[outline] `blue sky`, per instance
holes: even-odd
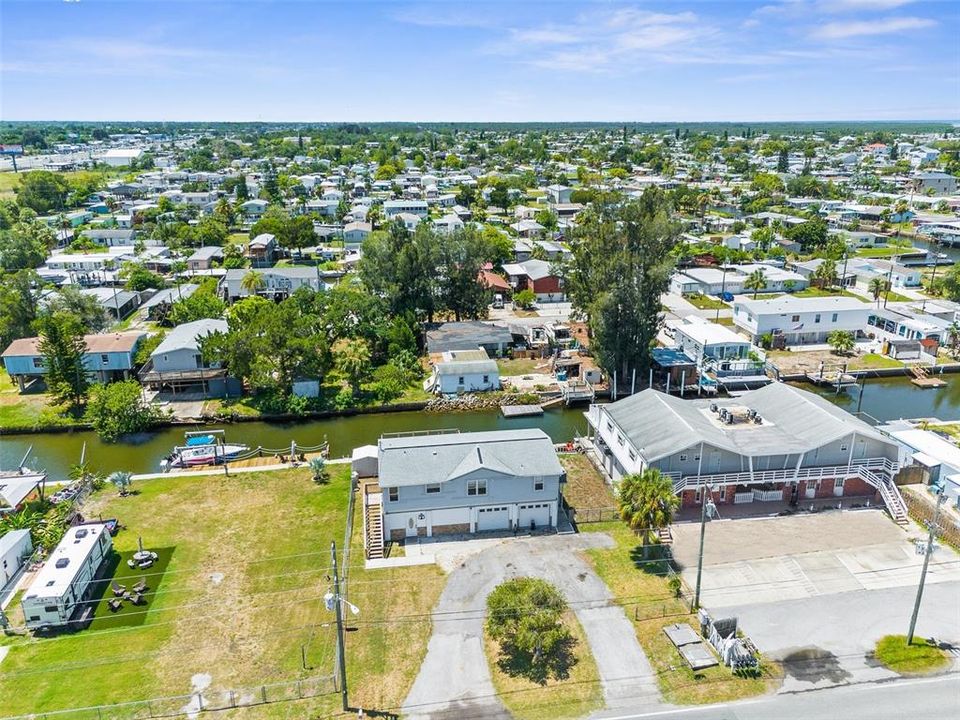
[[[205,1],[0,0],[0,119],[299,121],[562,121],[566,120],[647,121],[872,119],[960,119],[960,1],[916,2],[909,0],[801,0],[666,2],[445,2]]]

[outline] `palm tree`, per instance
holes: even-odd
[[[112,484],[117,487],[120,495],[125,497],[129,492],[129,487],[132,481],[132,475],[130,472],[122,471],[115,471],[108,476],[107,480]]]
[[[241,289],[252,295],[257,294],[258,292],[266,287],[266,282],[263,277],[262,273],[253,270],[249,270],[243,277],[240,285]]]
[[[754,290],[753,299],[756,299],[759,291],[766,288],[767,284],[767,278],[762,268],[758,268],[752,272],[744,283],[744,288]]]
[[[321,457],[314,457],[307,463],[312,472],[314,481],[319,482],[323,481],[325,477],[325,460]]]
[[[886,291],[887,287],[886,279],[880,276],[876,276],[870,280],[868,287],[869,291],[876,302],[878,309],[881,295]]]
[[[679,499],[674,492],[672,481],[655,468],[649,468],[641,473],[628,475],[621,479],[617,487],[619,513],[622,520],[628,524],[635,532],[642,533],[644,558],[647,556],[650,537],[652,533],[668,526],[671,522],[675,511],[679,505]]]
[[[852,351],[855,345],[855,340],[852,332],[841,330],[837,330],[830,333],[827,338],[827,342],[831,347],[834,353],[838,354],[845,355]]]
[[[813,277],[817,282],[821,289],[832,287],[836,280],[836,264],[834,260],[826,258],[819,264],[813,274]]]

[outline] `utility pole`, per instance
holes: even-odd
[[[349,711],[347,677],[345,657],[343,617],[335,541],[331,541],[331,554],[333,577],[333,598],[337,628],[337,652],[338,672],[340,679],[340,689],[342,701],[342,708],[344,712]]]
[[[707,515],[707,509],[708,501],[707,494],[710,490],[709,484],[701,484],[700,488],[701,502],[701,520],[698,561],[694,605],[692,609],[699,609],[700,605],[701,582],[703,562],[705,535],[705,526]]]
[[[946,499],[942,485],[936,499],[936,509],[932,520],[929,524],[929,531],[923,566],[914,607],[910,623],[907,641],[908,646],[912,644],[923,592],[930,557],[932,552],[935,536],[938,528],[937,524],[941,506]]]

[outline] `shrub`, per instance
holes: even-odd
[[[576,660],[573,654],[575,640],[561,620],[567,609],[567,603],[558,589],[547,581],[522,577],[506,581],[493,590],[487,600],[488,615],[486,629],[492,639],[499,643],[500,653],[498,664],[503,672],[511,676],[520,676],[544,685],[549,678],[566,679]]]
[[[131,380],[103,385],[95,385],[92,390],[86,411],[85,418],[104,441],[113,442],[123,435],[147,430],[161,418],[158,410],[143,400],[140,385],[135,381]]]

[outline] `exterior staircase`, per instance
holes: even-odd
[[[887,509],[891,516],[898,525],[904,526],[910,523],[906,504],[895,482],[887,476],[876,473],[862,466],[857,469],[859,476],[868,483],[878,489]]]
[[[379,502],[373,502],[370,496],[364,496],[365,549],[367,559],[382,559],[384,555],[384,545],[382,521],[381,506]]]
[[[669,526],[658,529],[657,533],[659,544],[666,546],[671,546],[673,542],[672,532]]]

